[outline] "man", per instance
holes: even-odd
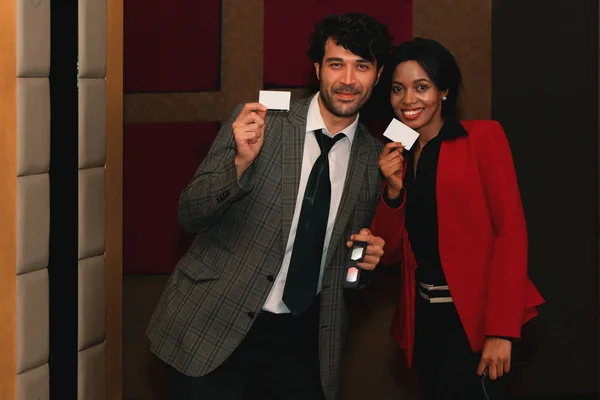
[[[269,112],[258,102],[239,106],[219,133],[208,154],[180,198],[178,218],[185,229],[198,234],[189,250],[180,261],[168,283],[148,328],[152,351],[167,364],[167,389],[171,399],[241,399],[249,388],[261,399],[337,399],[346,316],[343,291],[345,264],[352,241],[368,242],[365,259],[356,266],[373,271],[383,253],[383,241],[368,230],[381,194],[382,181],[377,161],[383,146],[358,122],[359,109],[367,102],[378,80],[391,45],[386,26],[361,13],[328,17],[316,25],[308,54],[312,58],[320,84],[320,91],[310,98],[292,103],[289,112]]]

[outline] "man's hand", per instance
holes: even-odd
[[[259,103],[246,103],[240,113],[232,125],[236,149],[235,163],[238,181],[247,169],[254,161],[258,155],[262,147],[264,140],[264,129],[265,123],[264,119],[266,115],[267,109],[265,106]]]
[[[363,228],[360,233],[351,235],[350,239],[347,243],[347,247],[350,249],[355,241],[364,242],[368,243],[366,250],[365,256],[363,261],[355,265],[365,270],[374,270],[384,253],[384,249],[385,241],[380,237],[372,235],[369,229]]]
[[[401,143],[391,142],[386,144],[379,158],[379,166],[382,173],[387,181],[387,195],[389,199],[396,199],[400,196],[403,185],[403,181],[402,179],[404,158],[402,152],[404,148]]]
[[[487,373],[490,379],[494,380],[510,372],[512,343],[508,340],[500,338],[491,337],[485,340],[481,360],[477,372],[478,375],[483,375],[487,368]]]

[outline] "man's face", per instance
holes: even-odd
[[[330,37],[325,44],[325,53],[321,64],[315,62],[316,75],[320,82],[320,96],[323,103],[329,112],[337,117],[350,117],[355,116],[370,97],[381,73],[374,62],[362,58],[338,45]]]

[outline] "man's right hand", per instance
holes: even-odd
[[[246,103],[240,113],[232,125],[236,149],[235,163],[238,181],[247,169],[254,161],[258,155],[262,147],[264,140],[265,117],[267,110],[265,106],[259,103]]]
[[[401,193],[403,185],[403,167],[404,159],[402,152],[404,148],[402,144],[397,142],[391,142],[386,144],[379,158],[379,167],[387,181],[387,195],[389,199],[397,199]]]

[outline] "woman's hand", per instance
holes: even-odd
[[[511,362],[511,353],[512,345],[511,341],[503,338],[490,337],[486,339],[482,352],[481,360],[476,373],[480,376],[484,374],[486,370],[490,379],[495,380],[505,374],[509,373]]]
[[[402,152],[404,148],[402,144],[397,142],[391,142],[386,144],[379,158],[379,167],[387,181],[387,195],[389,199],[397,199],[401,193],[403,185],[403,167],[404,159]]]

